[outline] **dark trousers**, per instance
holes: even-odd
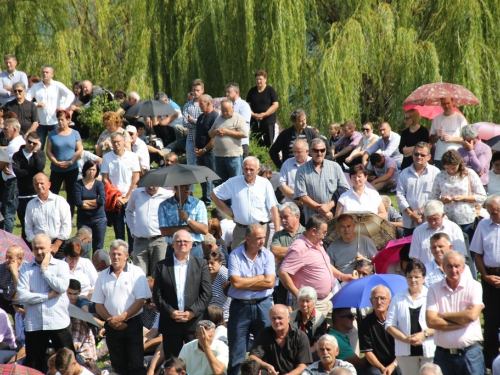
[[[103,249],[107,226],[107,221],[106,217],[99,219],[94,219],[91,221],[80,221],[77,214],[77,228],[80,229],[83,227],[87,227],[91,229],[92,233],[92,248],[93,252],[99,249]]]
[[[70,326],[63,329],[55,330],[25,331],[26,347],[26,357],[24,365],[38,370],[45,373],[46,365],[46,353],[50,339],[54,348],[54,352],[64,347],[74,351],[73,341]]]
[[[215,155],[213,149],[201,156],[197,156],[196,161],[197,166],[205,166],[215,172]],[[201,183],[202,191],[202,196],[201,200],[206,204],[211,204],[211,199],[210,195],[213,188],[213,181],[208,181],[210,182]]]
[[[12,178],[5,181],[5,189],[2,196],[2,206],[1,211],[4,217],[4,221],[2,227],[6,232],[12,233],[14,228],[15,221],[15,217],[19,201],[18,196],[19,195],[18,191],[17,178]]]
[[[125,222],[125,217],[126,203],[119,211],[113,211],[111,214],[112,222],[115,234],[115,238],[125,240],[125,233],[127,233],[129,248],[129,254],[132,254],[133,250],[133,243],[134,241],[129,228]]]
[[[50,180],[51,184],[50,191],[54,194],[59,194],[63,182],[63,180],[65,184],[65,188],[67,195],[67,201],[70,206],[71,217],[73,217],[75,207],[74,190],[74,185],[77,180],[78,176],[78,168],[76,168],[68,171],[62,172],[51,171]]]
[[[126,321],[127,327],[122,330],[116,330],[110,327],[107,323],[105,324],[106,334],[106,339],[109,350],[111,365],[116,373],[122,375],[145,375],[146,371],[144,364],[143,328],[141,316],[139,315]]]
[[[274,123],[270,124],[260,124],[260,122],[253,121],[251,124],[251,131],[253,136],[256,136],[259,143],[259,145],[269,147],[271,146],[274,140],[274,135],[275,125]]]
[[[22,231],[22,237],[29,247],[31,248],[31,243],[28,242],[26,238],[25,227],[25,218],[27,205],[32,198],[19,198],[18,203],[17,212],[19,220],[21,225]]]
[[[162,332],[163,338],[163,348],[166,359],[173,357],[178,357],[184,343],[190,342],[195,339],[194,332],[186,331],[183,330],[181,334],[173,335],[169,334],[165,332]]]
[[[500,325],[500,289],[496,288],[482,279],[483,295],[483,302],[485,306],[483,310],[484,324],[484,343],[483,348],[485,363],[487,368],[492,368],[492,363],[498,354],[499,343],[498,332]]]

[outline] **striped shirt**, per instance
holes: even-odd
[[[224,320],[228,321],[229,315],[229,309],[231,301],[231,297],[226,296],[223,291],[223,284],[228,281],[228,270],[225,266],[221,266],[217,274],[215,279],[212,284],[212,298],[209,305],[215,305],[219,307],[223,310]]]
[[[184,105],[183,110],[183,124],[188,130],[187,141],[194,141],[195,137],[196,127],[198,117],[202,114],[202,112],[198,104],[193,99]],[[193,117],[193,121],[191,123],[188,119],[188,115],[190,115]]]

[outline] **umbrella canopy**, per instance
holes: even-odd
[[[370,238],[374,243],[377,249],[379,250],[385,247],[389,241],[397,239],[397,234],[396,227],[388,221],[370,212],[345,212],[352,216],[356,224],[355,230],[357,234],[361,234]],[[328,233],[323,242],[330,243],[341,237],[340,234],[337,230],[337,219],[335,218],[328,223]]]
[[[478,132],[478,136],[481,140],[486,141],[496,137],[500,137],[500,125],[499,125],[492,123],[484,122],[481,122],[473,124],[476,129]]]
[[[474,94],[464,87],[456,84],[439,82],[424,85],[419,87],[409,95],[403,103],[403,105],[413,104],[422,106],[437,105],[441,105],[440,98],[453,98],[455,106],[478,105],[480,102]]]
[[[99,328],[101,328],[100,324],[94,319],[93,315],[89,313],[84,311],[80,308],[70,303],[69,308],[69,313],[70,317],[74,318],[79,319],[85,322],[93,325]]]
[[[0,375],[43,375],[43,373],[39,371],[32,368],[20,365],[16,363],[12,363],[14,364],[0,365]]]
[[[147,100],[145,101],[141,101],[135,104],[128,109],[125,114],[126,117],[139,116],[146,116],[150,117],[176,114],[176,111],[171,105],[159,100]]]
[[[444,112],[441,106],[439,105],[420,106],[420,105],[409,104],[405,106],[402,108],[406,111],[407,111],[411,109],[416,109],[422,118],[423,117],[429,119],[433,119]],[[460,110],[455,107],[452,110],[463,115]]]
[[[375,268],[375,272],[378,274],[385,274],[389,265],[400,260],[399,254],[402,248],[406,245],[410,244],[412,236],[407,237],[395,240],[389,241],[385,248],[384,248],[376,254],[372,261]]]
[[[333,308],[355,308],[360,309],[366,307],[372,306],[370,301],[371,291],[374,287],[381,284],[389,288],[391,292],[392,296],[408,288],[406,280],[403,276],[397,275],[380,275],[376,274],[365,277],[349,282],[336,293],[331,300],[333,304]]]
[[[23,249],[24,253],[24,260],[28,262],[33,262],[34,258],[33,254],[22,238],[0,229],[0,262],[4,262],[5,260],[7,250],[10,246],[17,245]]]
[[[210,169],[204,166],[189,165],[183,164],[176,164],[170,166],[147,172],[144,176],[142,176],[138,183],[138,187],[158,186],[162,187],[169,186],[173,186],[188,185],[210,181],[219,180],[220,178],[217,174]]]

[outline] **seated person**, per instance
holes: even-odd
[[[249,358],[256,360],[260,365],[261,370],[265,370],[269,374],[301,374],[312,361],[312,356],[309,347],[309,341],[306,334],[290,325],[290,316],[287,307],[283,305],[277,304],[271,308],[269,314],[271,322],[271,327],[267,327],[261,330],[255,339],[251,350]]]
[[[382,201],[386,210],[387,214],[387,220],[397,227],[401,227],[403,226],[402,221],[402,216],[392,205],[392,203],[390,197],[386,195],[381,195]]]
[[[70,279],[70,282],[67,291],[67,295],[69,300],[71,304],[75,305],[79,308],[86,312],[89,312],[89,303],[88,299],[81,297],[80,298],[81,288],[81,284],[78,280],[74,279]]]
[[[356,375],[357,371],[351,363],[341,360],[335,358],[339,354],[339,349],[337,339],[330,335],[326,334],[321,336],[317,343],[317,351],[321,359],[321,360],[315,362],[306,368],[306,369],[301,375],[331,374],[334,368],[343,368],[348,370],[346,374],[352,375]]]
[[[213,305],[209,305],[207,309],[208,319],[215,324],[215,330],[214,339],[217,339],[223,342],[227,345],[228,341],[227,335],[228,337],[226,322],[224,319],[223,310],[218,306]]]
[[[381,154],[377,153],[374,153],[369,156],[370,162],[366,168],[369,175],[368,180],[377,191],[380,191],[384,189],[390,191],[396,188],[397,182],[399,175],[399,171],[396,162],[392,159]]]
[[[10,314],[14,314],[10,305],[15,297],[17,288],[17,283],[19,271],[26,262],[24,260],[24,249],[17,245],[13,245],[7,248],[5,256],[5,262],[0,263],[0,288],[2,291],[0,294],[0,308]]]
[[[500,152],[495,152],[492,157],[491,162],[492,168],[489,172],[489,180],[487,188],[488,195],[500,194]]]
[[[229,351],[227,346],[221,340],[214,340],[215,328],[215,324],[208,320],[202,320],[197,323],[195,335],[196,339],[184,344],[180,352],[178,357],[185,361],[187,373],[200,375],[221,374],[226,371],[229,359]]]
[[[92,262],[95,268],[98,273],[108,268],[111,264],[111,260],[108,252],[104,250],[100,249],[95,252],[92,257]]]
[[[405,276],[405,270],[408,263],[413,261],[413,259],[409,257],[410,245],[410,243],[406,243],[408,244],[403,245],[399,253],[399,261],[391,263],[387,268],[386,271],[387,274],[395,274],[403,276]]]
[[[375,274],[373,265],[370,260],[364,259],[362,259],[357,261],[356,260],[354,268],[353,275],[356,278],[361,278]]]
[[[175,357],[172,357],[164,361],[163,367],[164,373],[166,375],[187,375],[185,362],[180,358]],[[148,375],[150,375],[149,373],[148,371]]]
[[[240,375],[261,375],[260,365],[257,361],[250,358],[246,358],[241,364],[240,369]]]
[[[354,263],[359,260],[364,259],[372,259],[377,252],[377,250],[372,240],[362,234],[358,236],[355,230],[355,222],[352,216],[348,214],[341,214],[337,219],[337,229],[339,232],[341,237],[334,241],[328,246],[327,253],[330,258],[331,264],[342,273],[351,275],[354,270]]]

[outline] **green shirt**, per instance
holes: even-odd
[[[285,229],[275,232],[272,239],[271,248],[274,246],[285,247],[289,247],[304,231],[305,233],[305,228],[300,224],[299,223],[299,227],[295,235],[292,237]],[[276,266],[276,271],[277,273],[281,265],[280,261]]]
[[[353,349],[350,343],[348,335],[342,333],[331,328],[330,328],[328,332],[328,333],[336,338],[338,342],[339,352],[339,353],[336,357],[337,359],[344,360],[344,361],[348,358],[355,354]]]

